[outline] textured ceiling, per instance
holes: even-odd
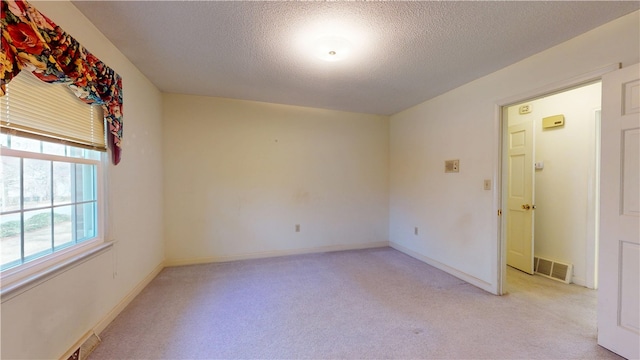
[[[511,64],[640,8],[638,1],[480,2],[431,1],[427,2],[224,2],[201,1],[72,1],[162,92],[204,95],[376,114],[393,114]],[[338,62],[324,62],[308,53],[309,44],[320,34],[344,36],[354,46],[346,59]]]

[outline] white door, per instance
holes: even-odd
[[[508,265],[533,275],[533,188],[534,184],[533,159],[533,121],[526,122],[508,127],[507,144],[507,212],[506,216],[507,226],[507,265]]]
[[[629,359],[640,359],[640,182],[640,63],[605,75],[602,79],[601,168],[600,244],[599,255],[598,326],[598,344]]]

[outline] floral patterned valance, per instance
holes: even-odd
[[[121,156],[122,126],[122,80],[120,76],[89,52],[72,37],[26,1],[18,0],[1,0],[2,51],[0,55],[0,96],[5,95],[5,85],[22,70],[30,71],[41,80],[50,83],[66,83],[82,101],[91,104],[102,105],[109,130],[108,141],[112,151],[114,164],[118,164]]]

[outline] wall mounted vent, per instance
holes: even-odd
[[[573,265],[569,264],[566,264],[551,260],[535,257],[534,258],[534,272],[549,278],[569,284],[571,281],[572,275]]]
[[[547,129],[551,128],[560,127],[564,126],[565,122],[565,120],[564,115],[556,115],[554,116],[546,117],[542,119],[542,125],[543,129]]]

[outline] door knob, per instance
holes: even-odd
[[[527,210],[528,210],[532,207],[528,204],[523,204],[522,207],[522,209]]]

